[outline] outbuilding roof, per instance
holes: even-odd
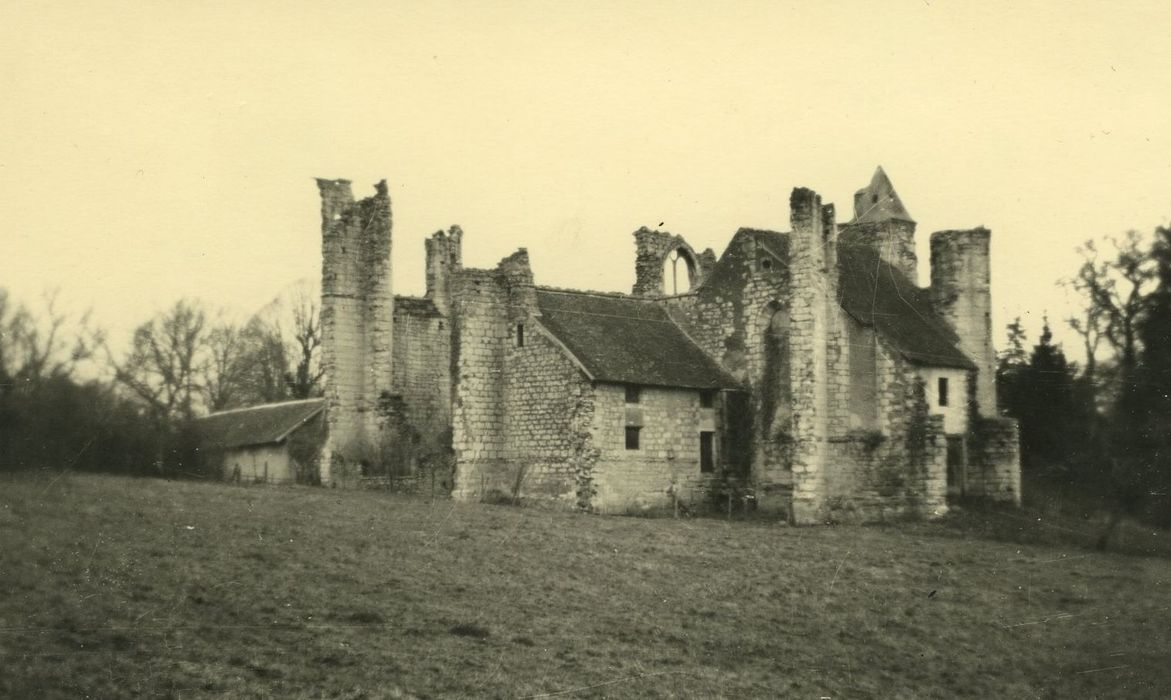
[[[538,288],[536,292],[541,324],[567,349],[593,379],[599,381],[657,386],[706,389],[739,388],[739,383],[697,346],[669,317],[661,305],[653,301],[617,295]]]
[[[839,288],[839,303],[847,313],[862,324],[873,327],[883,339],[908,360],[919,365],[973,369],[977,367],[958,347],[959,337],[936,313],[929,301],[927,291],[916,286],[900,271],[883,260],[873,248],[865,245],[839,245],[838,250]]]
[[[214,413],[198,420],[197,424],[204,446],[213,449],[225,449],[255,445],[279,443],[323,410],[325,406],[325,400],[320,398],[274,403]]]

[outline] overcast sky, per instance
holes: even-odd
[[[1171,214],[1171,52],[1165,47],[1171,7],[1167,2],[906,3],[656,2],[583,3],[465,2],[7,2],[0,11],[0,285],[30,303],[47,287],[59,287],[68,307],[92,307],[98,321],[120,336],[179,297],[190,296],[246,314],[298,279],[320,275],[319,205],[313,177],[350,178],[359,197],[387,178],[393,206],[395,288],[400,295],[423,292],[423,238],[454,223],[465,230],[465,264],[488,267],[520,246],[529,248],[537,283],[628,292],[633,281],[633,231],[644,224],[681,234],[696,248],[721,251],[738,226],[788,230],[788,194],[795,185],[814,188],[847,219],[854,193],[882,164],[917,224],[924,281],[931,231],[985,225],[992,230],[994,303],[998,345],[1003,325],[1019,314],[1035,332],[1043,311],[1060,318],[1072,310],[1057,281],[1077,270],[1076,245],[1087,238],[1165,224]]]

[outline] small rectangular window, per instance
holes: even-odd
[[[714,398],[715,392],[710,390],[700,391],[700,406],[703,408],[712,408],[714,404]]]
[[[709,431],[704,431],[700,433],[700,470],[704,473],[709,473],[714,471],[714,433]]]
[[[949,406],[949,391],[948,378],[944,377],[940,377],[938,380],[938,406]]]
[[[627,450],[638,450],[640,446],[640,427],[634,426],[625,426],[625,446]]]
[[[516,347],[524,347],[524,343],[525,339],[524,334],[524,323],[518,323],[516,327]]]
[[[636,385],[626,385],[625,390],[625,402],[631,404],[636,404],[640,402],[640,387]]]

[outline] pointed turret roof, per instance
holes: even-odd
[[[868,186],[856,192],[854,200],[854,223],[876,223],[891,220],[914,221],[901,201],[892,184],[882,167],[878,166]]]

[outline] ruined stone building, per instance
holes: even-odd
[[[389,469],[417,474],[430,469],[455,499],[473,500],[500,494],[608,514],[741,503],[802,523],[943,513],[950,498],[965,496],[1020,502],[1016,424],[997,415],[990,316],[989,231],[983,228],[932,233],[930,285],[918,286],[914,222],[880,167],[867,187],[856,193],[851,221],[838,224],[834,208],[809,189],[792,190],[789,232],[740,229],[718,258],[710,249],[698,254],[682,237],[644,228],[634,232],[636,278],[631,295],[538,287],[523,248],[486,270],[463,266],[460,228],[436,233],[426,241],[426,293],[420,298],[393,294],[391,212],[385,182],[368,198],[354,201],[348,180],[320,180],[323,244],[323,358],[328,377],[325,417],[328,436],[319,465],[322,483],[350,485]]]

